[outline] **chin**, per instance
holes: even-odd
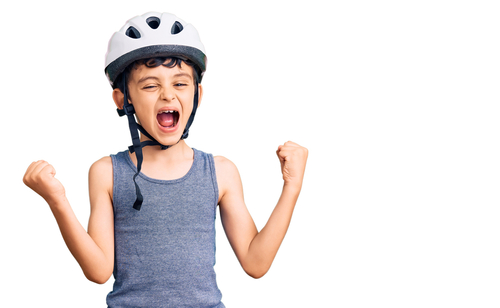
[[[156,136],[152,136],[160,143],[164,145],[173,145],[177,144],[180,140],[183,134],[183,128],[178,127],[178,128],[175,132],[171,133],[167,133],[160,131]]]
[[[182,134],[180,134],[177,136],[168,138],[164,138],[160,141],[159,142],[164,145],[171,146],[175,145],[176,144],[181,140]]]

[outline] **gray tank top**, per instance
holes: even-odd
[[[220,308],[225,307],[221,301],[222,296],[217,286],[214,268],[215,262],[215,222],[218,192],[213,156],[194,149],[193,165],[186,175],[181,178],[169,181],[153,179],[140,173],[136,180],[144,197],[144,202],[139,212],[132,207],[136,197],[135,188],[132,178],[137,171],[127,151],[112,155],[114,180],[113,195],[115,235],[115,257],[113,290],[107,296],[108,307],[203,307]]]

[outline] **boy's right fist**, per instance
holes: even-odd
[[[29,166],[23,178],[23,182],[34,191],[46,200],[49,205],[56,201],[60,198],[65,196],[65,190],[63,186],[59,180],[55,178],[56,171],[53,166],[47,163],[46,161],[40,160],[41,161],[34,162]]]

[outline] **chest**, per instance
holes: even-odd
[[[184,160],[169,164],[164,162],[144,162],[141,171],[145,175],[150,178],[155,179],[166,181],[170,181],[182,178],[188,173],[192,166],[194,160]]]

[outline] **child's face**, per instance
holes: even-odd
[[[181,137],[187,122],[192,112],[195,89],[195,84],[193,76],[193,69],[188,64],[183,63],[172,68],[169,68],[162,65],[154,68],[149,68],[144,65],[141,65],[131,71],[128,85],[130,100],[133,105],[137,115],[138,121],[152,137],[162,144],[168,145],[177,143]],[[199,101],[201,101],[201,96],[202,92],[201,85],[199,85]]]

